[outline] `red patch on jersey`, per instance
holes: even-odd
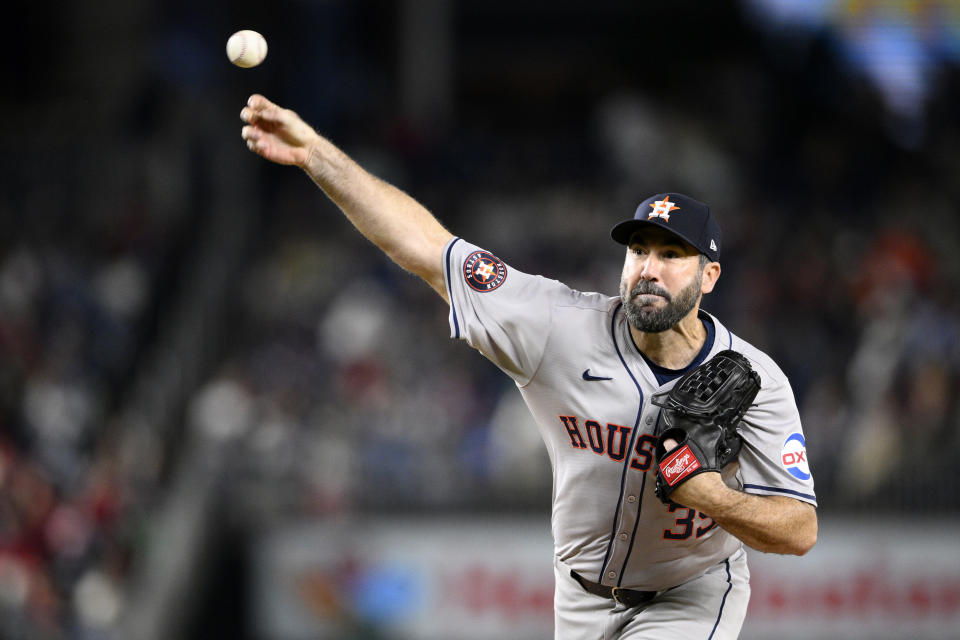
[[[696,470],[700,468],[700,463],[687,444],[669,453],[659,465],[660,471],[669,486],[674,486],[683,480]]]
[[[484,251],[476,251],[468,256],[465,261],[463,267],[464,278],[470,287],[479,292],[489,292],[501,286],[505,280],[507,275],[506,265],[491,253]]]

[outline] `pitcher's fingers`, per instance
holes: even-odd
[[[243,121],[252,124],[257,124],[263,122],[276,122],[278,112],[283,110],[269,102],[265,105],[257,101],[256,106],[247,105],[241,109],[240,116]]]
[[[292,112],[273,103],[263,96],[258,94],[254,94],[248,99],[247,112],[241,112],[241,117],[245,117],[247,121],[253,123],[262,122],[284,126],[288,126],[292,124],[294,120]]]
[[[241,110],[240,116],[242,120],[251,125],[269,128],[277,126],[285,126],[287,121],[284,115],[284,110],[277,107],[270,107],[263,109],[257,109],[246,107]]]
[[[245,141],[247,146],[251,151],[260,152],[264,150],[268,147],[268,142],[260,137],[257,133],[250,135],[244,135],[243,138]]]
[[[255,94],[249,98],[246,106],[241,109],[240,116],[242,121],[252,124],[256,124],[261,120],[265,110],[275,106],[262,96]]]
[[[261,110],[268,107],[275,107],[277,106],[261,94],[252,94],[247,101],[247,105],[253,109],[257,110]]]

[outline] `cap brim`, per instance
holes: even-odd
[[[660,223],[659,218],[652,220],[637,220],[635,219],[623,221],[612,228],[610,234],[613,240],[623,245],[628,245],[633,234],[638,230],[645,227],[654,226],[663,229],[680,238],[702,253],[702,249],[697,246],[695,242],[683,234],[679,233],[674,229],[661,222]]]

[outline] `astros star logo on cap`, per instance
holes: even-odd
[[[656,201],[648,206],[653,207],[647,219],[658,218],[662,218],[668,222],[670,217],[669,212],[673,210],[677,210],[680,208],[669,200],[669,196],[665,196],[663,200]]]

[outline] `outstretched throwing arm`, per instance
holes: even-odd
[[[419,276],[449,303],[444,281],[442,263],[443,249],[453,237],[425,207],[404,192],[370,174],[332,143],[320,135],[294,112],[276,105],[261,95],[253,94],[241,112],[241,118],[246,124],[242,130],[242,136],[252,151],[272,162],[300,167],[343,212],[354,226],[401,267]]]

